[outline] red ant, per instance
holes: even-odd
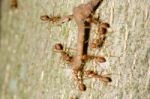
[[[44,15],[40,16],[40,19],[43,21],[52,22],[53,23],[57,22],[62,18],[59,16],[53,16]]]
[[[59,52],[60,52],[63,58],[63,60],[68,61],[66,62],[71,62],[72,61],[72,57],[66,52],[65,52],[62,44],[60,43],[58,43],[54,45],[54,51]]]
[[[84,71],[84,73],[86,76],[92,78],[90,77],[97,78],[101,81],[107,83],[112,81],[112,79],[110,77],[99,75],[93,71],[89,70],[85,70],[87,71]]]

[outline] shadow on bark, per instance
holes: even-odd
[[[86,22],[85,25],[85,27],[90,27],[90,28],[85,28],[85,30],[84,30],[86,34],[85,36],[84,34],[85,38],[84,36],[85,40],[86,41],[88,41],[84,43],[84,48],[83,46],[84,50],[83,48],[83,54],[85,54],[86,56],[88,48],[88,42],[89,44],[88,40],[89,42],[90,31],[91,25],[91,24]]]

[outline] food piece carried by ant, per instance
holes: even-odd
[[[10,5],[12,9],[16,9],[18,6],[17,0],[11,0],[11,4]]]
[[[100,75],[99,75],[95,72],[90,70],[86,70],[85,72],[84,70],[84,75],[85,73],[86,77],[92,78],[96,78],[105,83],[111,82],[113,80],[111,78],[106,76]]]

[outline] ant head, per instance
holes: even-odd
[[[86,75],[94,74],[94,71],[88,70],[86,71],[85,72]]]
[[[105,22],[106,23],[101,23],[101,27],[105,28],[109,28],[111,26],[109,24]]]
[[[108,78],[107,76],[108,82],[112,82],[112,80],[109,76]]]
[[[42,21],[46,21],[49,20],[49,16],[47,15],[42,15],[44,16],[40,16],[40,18]]]
[[[54,49],[60,51],[64,50],[63,49],[63,45],[61,43],[57,43],[56,45],[55,43]]]

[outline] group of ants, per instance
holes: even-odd
[[[89,47],[93,49],[100,48],[104,45],[106,36],[107,30],[110,26],[108,23],[104,22],[98,17],[94,17],[94,14],[92,13],[90,13],[90,18],[85,19],[84,21],[86,21],[90,23],[94,23],[96,26],[97,27],[96,32],[98,36],[97,38],[92,40],[88,45]],[[78,87],[80,91],[84,91],[86,90],[86,86],[83,82],[81,75],[87,78],[95,78],[105,83],[108,83],[112,81],[113,80],[109,77],[105,75],[99,74],[97,72],[90,70],[83,70],[85,69],[80,70],[80,72],[77,71],[72,68],[73,72],[74,78],[77,82]],[[51,22],[49,23],[55,24],[55,23],[60,25],[61,24],[67,21],[69,21],[73,19],[74,17],[74,15],[69,15],[64,17],[58,16],[53,16],[43,15],[39,17],[42,21]],[[53,48],[54,48],[54,51],[60,53],[64,61],[65,61],[69,64],[72,64],[74,60],[74,57],[69,55],[65,50],[63,45],[60,43],[56,43]],[[85,54],[81,56],[81,60],[85,62],[86,62],[93,59],[94,61],[98,63],[102,63],[106,62],[106,59],[102,56],[96,56]],[[97,5],[101,0],[92,0],[88,3],[83,5],[82,4],[77,7],[78,8],[79,8],[78,10],[83,10],[84,13],[89,10],[90,12],[90,8],[88,9],[89,4]],[[12,8],[16,8],[18,7],[17,0],[12,0],[11,7]],[[95,6],[91,6],[91,9],[95,9]],[[88,7],[86,9],[82,8],[84,7]],[[89,27],[85,27],[83,28],[87,28]],[[78,11],[77,10],[77,15],[78,13]],[[79,17],[81,13],[82,14],[81,12],[79,15]],[[79,30],[78,32],[80,33]],[[86,42],[88,41],[83,41]],[[76,42],[79,43],[81,42]]]
[[[91,43],[89,43],[89,47],[92,48],[101,48],[105,42],[106,35],[107,31],[107,27],[108,28],[111,26],[108,23],[104,22],[101,21],[99,17],[95,18],[93,17],[89,20],[88,21],[95,24],[96,24],[97,28],[97,30],[98,38],[94,39],[93,39]],[[99,74],[97,72],[90,70],[83,70],[82,73],[83,76],[84,73],[84,77],[91,78],[95,78],[105,83],[111,82],[113,80],[110,77]],[[66,22],[66,20],[68,21],[72,20],[73,15],[70,15],[66,17],[57,16],[53,16],[43,15],[39,18],[43,21],[45,21],[53,23],[64,23],[64,19]],[[69,64],[73,63],[74,57],[69,55],[65,50],[63,45],[60,43],[56,43],[53,48],[54,48],[54,51],[60,53],[64,61],[65,61]],[[83,54],[81,60],[85,61],[86,63],[89,60],[93,59],[96,62],[102,63],[107,61],[106,60],[103,56],[84,55]],[[77,71],[73,71],[73,75],[76,77],[74,77],[77,82],[78,88],[81,91],[85,91],[86,89],[86,88],[85,84],[83,84],[81,79],[79,75],[81,75],[82,74],[75,73]],[[86,26],[85,28],[87,28]]]

